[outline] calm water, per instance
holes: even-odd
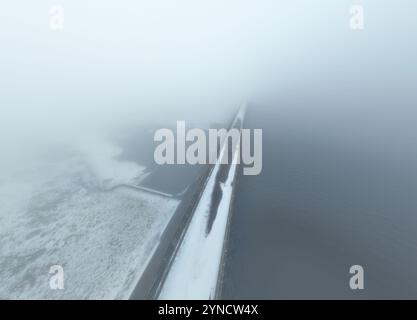
[[[355,107],[342,98],[310,99],[293,98],[252,105],[247,114],[245,128],[263,128],[263,172],[257,177],[242,176],[237,191],[237,198],[233,214],[223,290],[223,298],[417,298],[417,192],[416,112],[410,98],[407,103],[381,98],[370,98]],[[349,267],[358,264],[364,267],[365,290],[355,292],[349,288]]]

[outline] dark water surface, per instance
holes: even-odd
[[[295,99],[260,105],[251,105],[246,117],[245,128],[263,128],[263,172],[258,176],[241,176],[237,191],[231,227],[222,297],[226,299],[337,298],[417,298],[417,190],[416,113],[413,105],[408,105],[375,99],[369,99],[363,106],[351,107],[342,101],[304,101]],[[352,291],[349,286],[349,267],[358,264],[364,267],[365,290]],[[325,107],[304,108],[306,104]]]

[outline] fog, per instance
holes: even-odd
[[[87,132],[100,131],[148,122],[162,122],[180,120],[221,121],[244,99],[259,101],[272,97],[283,99],[288,95],[301,95],[309,93],[355,96],[358,92],[375,93],[388,89],[409,102],[416,80],[416,4],[412,1],[364,1],[365,29],[360,31],[350,30],[349,24],[352,1],[317,0],[313,1],[266,0],[196,1],[187,0],[171,1],[62,0],[58,3],[64,10],[64,30],[51,30],[49,9],[56,3],[49,1],[14,0],[0,3],[0,102],[1,114],[0,140],[3,160],[18,151],[36,149],[38,144],[59,143],[81,137]]]
[[[417,111],[417,2],[413,0],[59,0],[0,0],[0,267],[0,298],[127,298],[135,287],[149,256],[178,204],[180,214],[193,199],[189,194],[202,183],[207,166],[156,166],[151,131],[185,119],[188,126],[228,125],[242,100],[249,103],[243,127],[263,130],[263,170],[258,176],[241,177],[234,201],[224,286],[225,298],[298,297],[356,297],[347,286],[348,266],[359,263],[370,269],[369,290],[361,297],[416,296],[417,260],[415,231],[417,227],[415,191],[417,178]],[[61,264],[69,276],[67,291],[48,290],[50,265]],[[364,30],[352,30],[352,5],[364,6]],[[57,22],[57,6],[65,11]]]

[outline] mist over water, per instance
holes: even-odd
[[[283,254],[271,262],[252,269],[249,261],[232,256],[236,278],[226,285],[226,296],[235,297],[235,280],[247,276],[237,265],[248,263],[248,270],[266,275],[256,283],[249,283],[255,291],[238,291],[247,298],[258,289],[267,297],[288,297],[267,284],[272,282],[269,274],[297,270],[304,279],[306,296],[325,276],[310,281],[299,262],[311,261],[312,272],[321,273],[328,247],[336,252],[346,249],[341,243],[350,243],[348,254],[333,261],[334,288],[345,279],[345,264],[362,259],[377,270],[380,263],[393,263],[397,288],[406,295],[415,293],[415,285],[407,286],[405,277],[416,278],[414,273],[405,274],[407,259],[416,246],[412,227],[417,225],[414,215],[415,203],[417,150],[415,142],[417,122],[417,2],[409,0],[296,0],[179,0],[175,1],[163,0],[62,0],[58,3],[64,10],[64,29],[59,31],[50,30],[50,9],[54,2],[43,0],[15,0],[0,2],[0,183],[14,170],[22,170],[39,162],[61,163],[75,152],[85,155],[103,181],[137,175],[143,168],[131,159],[151,159],[153,151],[149,132],[135,140],[131,133],[140,135],[144,129],[172,126],[179,120],[206,127],[213,123],[226,125],[242,100],[249,102],[246,126],[264,129],[264,172],[258,177],[246,178],[241,191],[242,202],[235,207],[243,212],[236,223],[235,244],[243,243],[262,259],[269,259],[271,250]],[[351,15],[349,10],[353,4],[364,5],[364,30],[352,30],[349,26]],[[11,204],[15,191],[3,191],[8,206],[0,215],[3,225],[20,207]],[[123,156],[131,162],[121,163],[113,160],[120,152],[112,144],[126,134]],[[374,285],[384,293],[392,282],[377,284],[389,270],[386,266],[375,273]],[[189,182],[183,173],[162,173],[151,181],[159,185],[168,175]],[[340,243],[320,245],[316,232],[325,231],[329,243],[336,237]],[[252,231],[263,236],[256,245],[242,241]],[[307,255],[317,253],[313,261],[294,256],[300,250]],[[291,238],[293,230],[305,232],[305,238]],[[252,220],[251,210],[259,213],[259,225]],[[379,230],[376,236],[366,238],[373,227]],[[371,214],[378,216],[378,223],[369,223]],[[355,251],[363,242],[369,244],[364,250]],[[30,184],[24,179],[19,185],[19,190]],[[262,229],[269,218],[271,230]],[[79,175],[79,167],[67,174]],[[395,254],[386,257],[383,248]],[[297,296],[296,286],[288,294]],[[283,268],[279,261],[289,261]],[[417,263],[413,255],[410,264]]]
[[[13,138],[47,140],[52,135],[75,135],[85,130],[165,119],[174,120],[190,118],[220,120],[233,107],[243,99],[260,99],[278,93],[280,97],[317,90],[324,93],[341,94],[359,99],[358,90],[395,93],[406,101],[416,79],[416,44],[413,40],[416,32],[415,5],[409,1],[383,2],[365,1],[365,28],[362,32],[349,29],[351,1],[236,1],[166,1],[60,1],[64,11],[64,29],[60,31],[49,30],[49,18],[50,1],[33,2],[18,0],[1,4],[0,39],[2,43],[1,58],[1,126],[3,145]]]

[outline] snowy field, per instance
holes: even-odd
[[[121,183],[136,183],[143,173],[144,168],[135,163],[120,161],[116,158],[120,150],[110,144],[97,140],[90,143],[79,144],[79,148],[52,158],[41,158],[10,166],[0,174],[0,298],[13,299],[115,299],[124,299],[129,297],[159,240],[161,234],[178,204],[177,200],[126,188],[118,188],[108,191],[111,187]],[[50,277],[49,270],[52,265],[62,265],[64,272],[64,290],[51,290],[49,285]]]

